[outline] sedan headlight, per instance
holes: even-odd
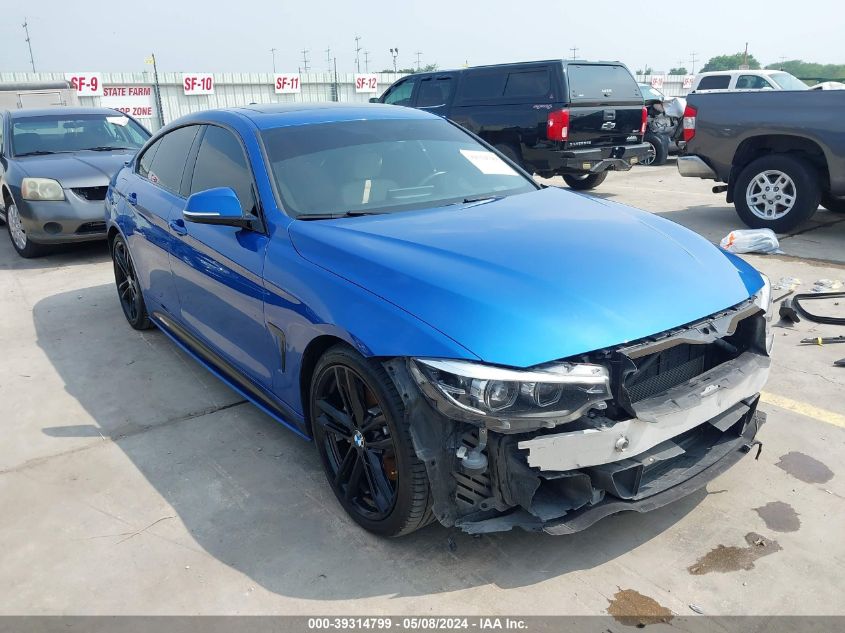
[[[772,298],[772,290],[769,278],[761,273],[763,280],[763,287],[754,294],[754,303],[763,310],[765,314],[766,330],[766,352],[771,354],[774,338],[774,334],[772,330],[772,326],[773,312],[772,307],[773,303]]]
[[[611,396],[608,370],[601,365],[585,364],[557,363],[529,370],[515,370],[461,360],[411,359],[410,371],[422,390],[437,409],[450,417],[483,424],[493,429],[519,431],[533,428],[550,427],[577,419],[591,408],[604,409]]]
[[[64,193],[60,183],[54,179],[42,178],[31,178],[27,177],[22,179],[21,189],[23,199],[37,201],[56,201],[65,199]]]

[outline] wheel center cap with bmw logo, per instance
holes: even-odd
[[[360,431],[356,431],[352,438],[355,446],[359,448],[364,448],[364,436]]]

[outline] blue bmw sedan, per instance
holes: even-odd
[[[769,372],[771,292],[768,281],[745,262],[670,221],[622,205],[535,183],[530,176],[482,141],[449,121],[417,110],[377,105],[298,104],[257,106],[192,114],[160,130],[112,180],[106,198],[106,222],[119,300],[129,324],[138,330],[156,326],[200,363],[296,434],[314,441],[329,483],[343,509],[362,527],[382,535],[401,536],[434,521],[475,533],[521,528],[563,534],[577,531],[612,513],[655,509],[700,488],[751,449],[764,416],[756,407]]]

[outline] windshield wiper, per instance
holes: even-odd
[[[371,215],[377,215],[386,213],[388,212],[360,211],[347,211],[340,213],[327,213],[305,214],[298,215],[295,219],[302,220],[317,220],[334,219],[352,217],[357,217]]]
[[[137,149],[137,148],[117,146],[98,146],[94,147],[83,148],[77,151],[97,151],[130,150]]]
[[[53,151],[46,150],[35,150],[30,152],[18,153],[14,155],[17,157],[29,156],[42,155],[48,155],[57,153],[61,153]]]
[[[491,196],[487,196],[469,197],[463,199],[462,204],[470,204],[475,203],[488,202],[498,200],[503,198],[505,196]]]

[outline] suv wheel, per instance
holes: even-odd
[[[121,307],[128,323],[136,330],[145,330],[153,327],[148,314],[128,247],[122,236],[118,235],[113,239],[111,249],[116,287]]]
[[[346,345],[338,345],[328,350],[318,362],[310,388],[310,415],[315,443],[329,483],[339,502],[352,519],[367,530],[383,536],[400,536],[417,530],[432,520],[430,487],[424,464],[417,457],[413,449],[403,403],[393,383],[380,363],[362,357]]]
[[[46,250],[42,245],[34,243],[27,236],[15,203],[11,200],[6,207],[6,220],[7,228],[13,247],[20,256],[26,258],[30,258],[37,257],[44,254]]]
[[[664,137],[649,131],[644,138],[644,142],[649,144],[650,148],[648,156],[642,160],[640,164],[647,166],[657,166],[665,164],[668,157],[668,140]]]
[[[810,218],[819,206],[821,192],[816,174],[812,166],[805,159],[783,154],[776,154],[758,158],[744,168],[734,184],[733,197],[737,213],[745,224],[753,228],[769,228],[779,233],[786,232],[798,226]]]
[[[832,212],[839,213],[845,213],[845,198],[839,198],[832,196],[828,191],[821,196],[821,206]]]
[[[593,174],[574,175],[570,174],[563,175],[563,179],[571,189],[578,190],[589,190],[594,188],[601,184],[606,179],[608,172],[604,171],[599,173]]]

